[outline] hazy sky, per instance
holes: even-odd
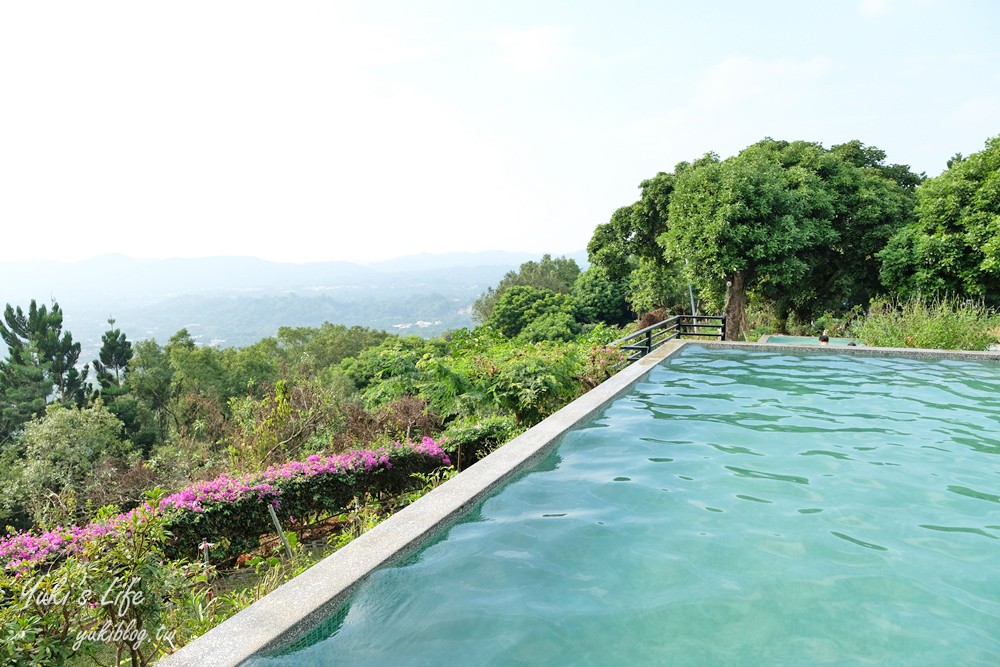
[[[39,2],[0,3],[0,260],[45,258],[69,260],[116,252],[138,257],[255,256],[278,261],[373,260],[413,253],[495,249],[560,253],[584,248],[595,226],[638,196],[638,182],[711,150],[725,157],[766,136],[832,145],[856,138],[887,151],[890,160],[936,176],[955,152],[977,152],[1000,128],[1000,3],[991,0],[693,1],[531,1],[198,2]]]

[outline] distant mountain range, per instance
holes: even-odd
[[[28,261],[0,262],[0,307],[7,303],[25,308],[32,297],[41,304],[57,300],[65,314],[64,328],[83,344],[85,360],[95,357],[110,316],[131,340],[154,338],[162,344],[183,327],[201,344],[244,346],[276,333],[280,326],[317,326],[326,321],[337,324],[366,326],[394,332],[433,336],[450,329],[473,326],[470,307],[479,295],[525,261],[541,259],[537,254],[502,252],[475,253],[421,254],[365,265],[348,262],[280,263],[245,257],[219,257],[192,259],[136,259],[115,254],[77,262]],[[586,251],[566,254],[586,268]]]

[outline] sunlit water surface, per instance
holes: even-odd
[[[480,508],[404,563],[375,572],[342,610],[287,655],[256,659],[254,666],[289,665],[998,665],[1000,658],[1000,368],[996,364],[861,357],[826,352],[786,354],[688,347],[585,425],[567,434],[543,464],[486,500]]]

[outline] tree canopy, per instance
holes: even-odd
[[[0,326],[0,335],[8,349],[8,357],[0,363],[0,442],[7,440],[33,415],[38,414],[51,399],[65,404],[82,405],[87,397],[89,366],[78,367],[81,350],[80,343],[74,341],[71,333],[63,331],[63,312],[55,301],[50,308],[32,300],[26,312],[7,303]]]
[[[909,221],[919,178],[903,165],[886,164],[884,151],[853,141],[826,149],[818,143],[777,141],[768,138],[723,161],[712,152],[690,163],[679,163],[672,174],[662,173],[642,183],[640,200],[616,211],[608,223],[598,227],[588,247],[591,260],[614,276],[628,272],[633,282],[630,299],[633,304],[665,306],[678,297],[686,278],[698,287],[700,298],[714,310],[726,303],[732,337],[740,337],[746,328],[746,306],[749,295],[771,304],[782,319],[791,314],[804,320],[828,309],[842,309],[864,301],[879,288],[877,254],[891,236]]]
[[[670,262],[665,257],[658,239],[666,232],[670,200],[679,174],[689,167],[689,163],[683,162],[677,165],[673,173],[660,172],[653,178],[640,182],[640,199],[615,211],[608,222],[597,226],[588,245],[588,257],[592,265],[600,269],[609,281],[625,284],[624,299],[635,314],[663,308],[670,309],[686,302],[687,285],[680,273],[679,266],[684,262]]]
[[[120,329],[112,328],[105,332],[102,337],[102,346],[99,352],[99,358],[93,361],[96,377],[102,388],[121,388],[125,381],[129,362],[133,355],[132,345]],[[110,326],[114,327],[115,321],[112,317],[108,322]]]
[[[881,278],[887,288],[901,295],[923,294],[928,296],[947,293],[955,296],[979,298],[993,305],[1000,304],[1000,135],[987,141],[984,149],[965,158],[959,155],[949,160],[949,168],[936,178],[929,179],[918,188],[916,216],[914,223],[896,233],[879,255],[882,261]]]
[[[546,289],[558,294],[566,294],[572,291],[576,280],[581,272],[575,260],[565,257],[552,258],[550,254],[545,254],[539,262],[531,261],[522,263],[518,271],[509,271],[501,280],[495,288],[489,287],[473,305],[473,315],[480,323],[488,321],[498,301],[507,290],[516,286],[528,286],[541,289]]]

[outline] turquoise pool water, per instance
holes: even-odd
[[[764,343],[773,344],[782,344],[787,345],[791,344],[798,345],[820,345],[818,336],[806,337],[808,336],[795,336],[769,335]],[[842,337],[831,337],[829,344],[832,346],[846,346],[853,342],[857,345],[862,345],[857,339]]]
[[[376,571],[334,617],[281,655],[253,659],[254,667],[289,665],[997,665],[1000,657],[1000,368],[996,364],[913,360],[824,353],[726,350],[689,346],[580,428],[570,431],[543,464],[506,486],[404,563]]]

